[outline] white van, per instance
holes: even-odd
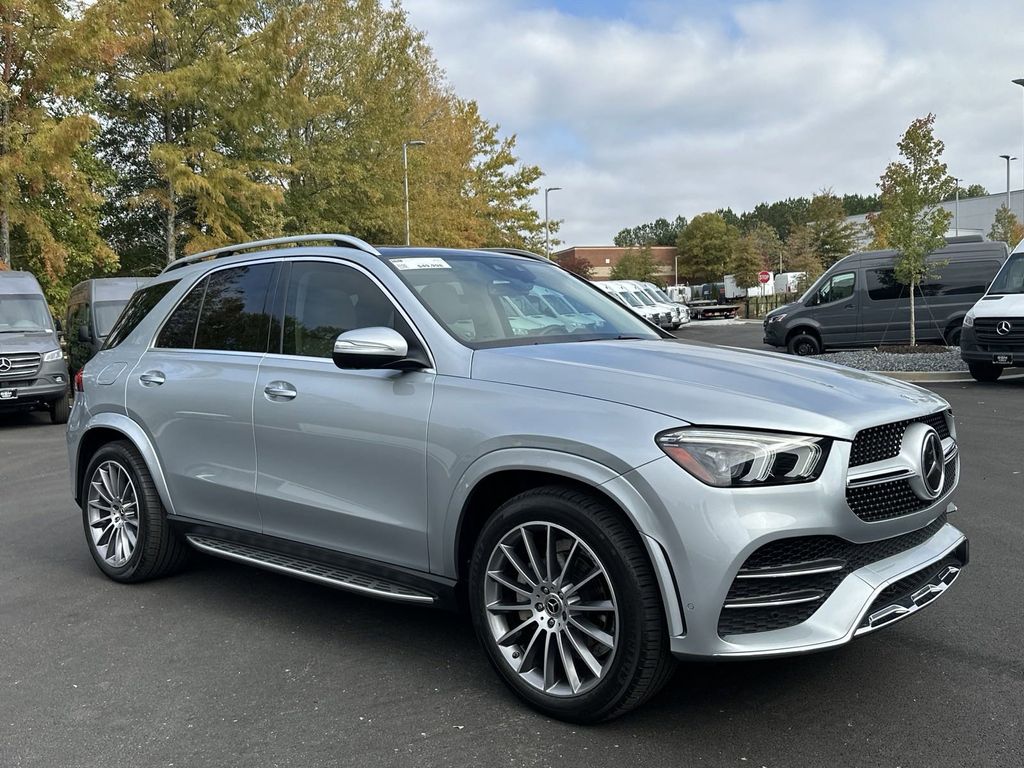
[[[690,321],[689,311],[685,304],[676,301],[671,298],[658,285],[648,282],[639,282],[638,284],[647,296],[662,305],[669,307],[672,312],[673,321],[677,323],[676,328]]]
[[[965,315],[960,339],[961,357],[967,364],[974,379],[980,382],[994,382],[999,378],[1005,368],[1024,365],[1024,241],[1020,242],[1003,264],[986,292]]]
[[[623,281],[595,281],[594,285],[628,306],[635,312],[650,322],[664,328],[669,322],[669,318],[666,313],[658,310],[637,296],[634,291],[626,289],[622,284]]]

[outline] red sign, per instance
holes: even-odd
[[[758,274],[758,280],[760,284],[766,284],[770,281],[771,277],[771,273],[768,271],[760,271]]]

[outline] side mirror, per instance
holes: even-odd
[[[78,341],[86,343],[90,343],[92,340],[92,335],[89,329],[85,326],[79,326],[77,334]]]
[[[413,370],[427,367],[428,363],[418,351],[410,355],[408,343],[404,337],[392,328],[384,327],[369,327],[345,332],[339,335],[335,341],[332,358],[336,366],[343,369],[379,369],[390,368],[402,370]]]
[[[63,332],[63,328],[60,319],[54,317],[54,324],[56,332],[59,334]]]

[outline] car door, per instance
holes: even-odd
[[[343,331],[375,326],[395,327],[413,345],[422,345],[403,315],[375,279],[363,268],[333,260],[293,260],[279,294],[280,339],[278,351],[267,355],[260,366],[253,409],[258,462],[257,497],[265,533],[392,564],[427,570],[426,520],[426,431],[435,378],[433,371],[340,370],[331,359],[335,337]]]
[[[127,382],[127,407],[147,429],[160,458],[176,514],[220,525],[256,531],[261,528],[255,500],[256,462],[252,421],[252,402],[259,363],[267,347],[270,323],[269,302],[277,266],[273,261],[223,268],[210,273],[196,284],[178,304],[159,331],[152,348],[146,351]]]
[[[864,290],[860,293],[865,294],[861,310],[861,339],[866,344],[904,344],[909,342],[909,295],[907,287],[896,280],[894,269],[888,265],[864,268]]]
[[[823,343],[826,347],[856,344],[860,323],[859,316],[860,292],[858,288],[858,271],[851,269],[833,274],[818,290],[811,301],[814,308],[811,316],[820,323],[820,330]]]

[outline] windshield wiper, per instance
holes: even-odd
[[[38,328],[30,328],[26,329],[20,328],[16,328],[14,329],[0,329],[0,333],[49,333],[48,329]]]

